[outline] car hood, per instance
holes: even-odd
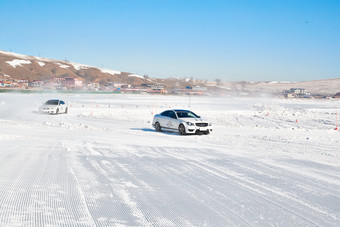
[[[186,122],[197,123],[210,123],[210,122],[204,119],[200,118],[179,118],[182,120]]]

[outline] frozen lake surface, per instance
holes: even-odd
[[[340,132],[336,130],[336,108],[340,108],[340,102],[332,100],[286,100],[259,98],[193,97],[99,94],[7,94],[0,94],[0,226],[340,226]],[[180,136],[176,133],[156,132],[151,125],[153,115],[169,108],[190,109],[213,123],[214,131],[209,135]],[[60,98],[69,103],[69,114],[51,115],[37,113],[39,106],[48,99]]]

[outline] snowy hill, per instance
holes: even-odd
[[[0,80],[3,79],[27,80],[31,81],[36,80],[53,80],[54,77],[72,77],[81,78],[86,83],[90,83],[94,82],[103,85],[109,84],[110,82],[134,85],[135,86],[140,86],[143,84],[161,84],[167,89],[182,89],[188,86],[205,86],[207,81],[182,78],[159,79],[146,76],[137,75],[134,73],[122,72],[115,70],[99,68],[92,66],[72,62],[25,55],[0,50]],[[217,90],[214,85],[208,89]]]
[[[25,55],[0,50],[0,79],[14,79],[19,80],[23,79],[32,81],[35,80],[51,80],[55,77],[75,77],[80,78],[86,83],[96,82],[104,85],[111,82],[129,84],[139,86],[142,84],[162,84],[167,89],[182,89],[188,86],[195,86],[206,87],[215,93],[237,93],[241,92],[256,93],[278,93],[283,90],[287,90],[291,88],[304,88],[308,92],[315,94],[328,95],[333,95],[340,92],[340,78],[320,80],[296,82],[281,82],[277,81],[257,82],[237,81],[239,82],[220,82],[201,80],[182,78],[177,78],[159,79],[146,76],[146,77],[127,72],[122,72],[115,70],[99,68],[93,66],[65,61]]]
[[[37,80],[49,80],[55,77],[74,77],[81,78],[86,82],[106,83],[108,82],[133,83],[142,83],[144,78],[138,77],[129,77],[130,73],[107,69],[99,68],[87,65],[75,63],[67,61],[55,60],[46,58],[24,55],[0,50],[0,78],[6,77],[14,79]]]

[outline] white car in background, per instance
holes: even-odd
[[[209,134],[213,130],[211,122],[201,119],[201,117],[192,112],[188,110],[172,109],[174,110],[167,110],[161,113],[154,116],[153,120],[152,125],[158,132],[163,130],[179,132],[181,135],[190,134]]]
[[[63,113],[67,114],[68,112],[68,107],[64,101],[56,99],[52,99],[47,101],[39,108],[39,111],[42,113],[56,114]]]

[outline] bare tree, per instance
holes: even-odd
[[[217,85],[217,86],[221,86],[222,85],[222,81],[221,80],[217,78],[216,80],[215,78],[215,81]]]
[[[244,90],[246,86],[247,82],[245,81],[241,81],[240,83],[242,91],[243,90]]]

